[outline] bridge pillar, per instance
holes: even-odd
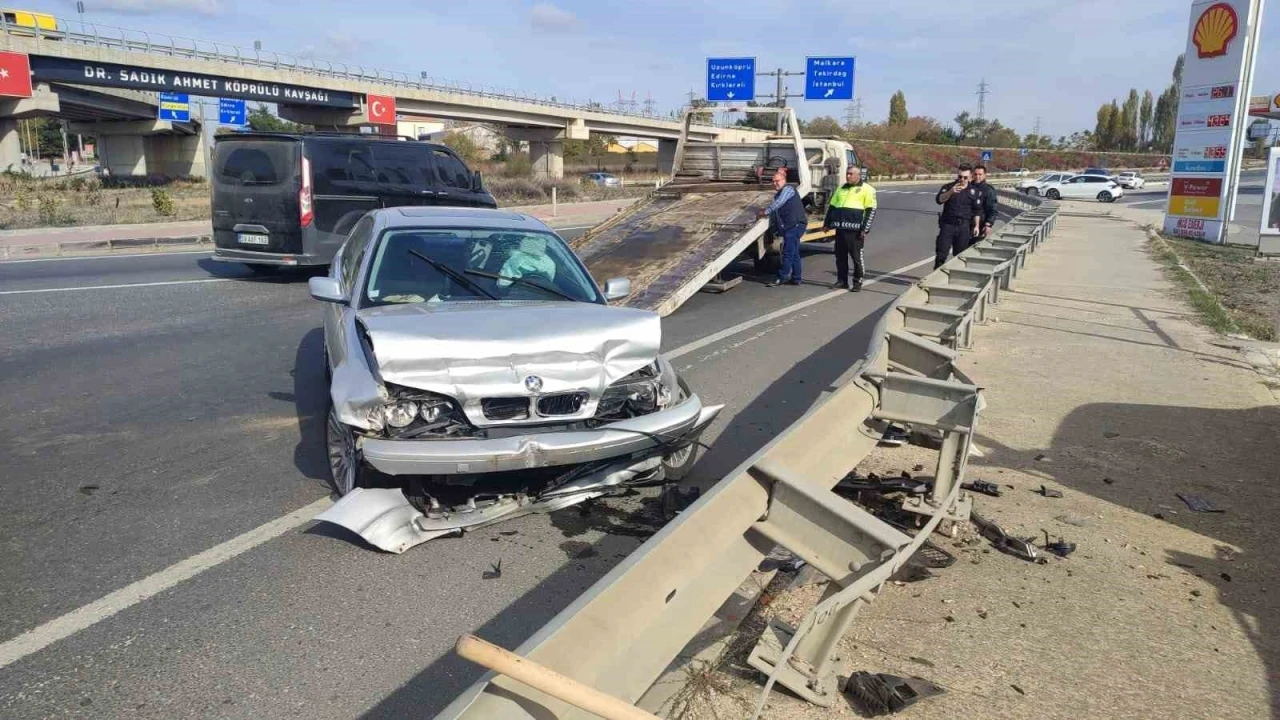
[[[19,171],[23,169],[21,161],[21,145],[18,130],[18,120],[13,118],[0,118],[0,172],[8,170]]]
[[[85,123],[73,123],[68,132],[92,135],[98,138],[99,164],[113,176],[135,176],[162,175],[170,177],[206,177],[204,139],[198,124],[158,120]]]
[[[678,140],[659,139],[657,156],[658,172],[661,174],[670,175],[673,171]]]
[[[312,106],[279,104],[277,108],[278,115],[285,120],[314,127],[318,130],[339,130],[358,127],[368,122],[361,108],[347,109],[343,108],[337,109]]]
[[[542,142],[530,141],[530,156],[535,178],[563,179],[564,175],[563,158],[563,141],[556,140]]]

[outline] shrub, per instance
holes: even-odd
[[[63,219],[63,215],[60,211],[60,202],[57,198],[50,196],[44,196],[39,198],[38,203],[38,214],[40,221],[43,225],[59,225]]]
[[[153,188],[151,191],[152,202],[156,213],[162,216],[172,216],[175,211],[173,200],[169,193],[165,190],[158,188]]]

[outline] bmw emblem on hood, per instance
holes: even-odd
[[[524,385],[528,391],[535,393],[540,392],[543,386],[543,382],[541,378],[535,375],[529,375],[524,380]]]

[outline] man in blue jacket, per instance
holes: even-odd
[[[783,239],[780,268],[776,280],[770,283],[766,287],[775,287],[782,284],[799,285],[802,281],[801,259],[799,250],[801,238],[807,229],[807,216],[802,200],[794,187],[787,184],[785,168],[779,168],[772,178],[773,187],[776,192],[774,200],[760,215],[769,217],[771,230]]]

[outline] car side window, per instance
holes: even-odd
[[[352,194],[358,184],[374,182],[376,173],[372,152],[367,141],[325,141],[312,143],[309,152],[313,167],[312,171],[316,195],[337,195]]]
[[[432,154],[439,182],[450,187],[471,190],[471,174],[464,163],[454,155],[443,150],[432,148]]]
[[[405,187],[428,187],[435,184],[430,175],[430,164],[425,146],[416,143],[402,142],[382,142],[374,145],[374,158],[376,162],[378,181],[383,184]]]
[[[350,233],[342,251],[341,260],[341,276],[344,289],[349,289],[354,286],[364,252],[369,242],[373,225],[373,219],[367,216],[357,222]]]

